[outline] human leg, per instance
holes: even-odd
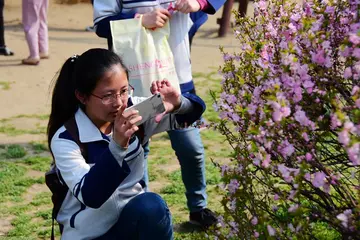
[[[158,194],[147,192],[137,196],[128,202],[122,211],[118,221],[107,233],[96,240],[131,240],[135,239],[142,240],[152,239],[161,240],[168,240],[172,239],[173,230],[172,229],[172,223],[170,211],[162,198]]]
[[[168,132],[171,142],[172,147],[175,151],[175,153],[179,160],[181,167],[182,180],[183,180],[186,190],[187,204],[190,212],[198,211],[204,208],[207,204],[206,186],[205,173],[204,148],[201,139],[200,134],[198,129],[192,127],[184,129],[178,130],[173,130]]]
[[[181,168],[182,179],[186,189],[187,204],[190,211],[190,222],[205,228],[217,224],[217,219],[215,215],[211,210],[206,208],[207,203],[205,169],[205,165],[204,148],[201,139],[199,128],[190,127],[182,130],[173,130],[168,132],[172,146],[180,162]]]
[[[4,31],[4,21],[3,14],[4,4],[4,0],[0,0],[0,47],[1,47],[5,46]]]
[[[4,4],[4,0],[0,0],[0,55],[9,56],[14,55],[14,54],[10,49],[6,47],[5,43],[4,30],[4,19],[3,14]]]
[[[26,64],[31,62],[35,63],[37,62],[38,64],[39,56],[39,51],[38,34],[40,21],[39,20],[39,16],[40,6],[39,2],[38,2],[34,0],[22,0],[22,4],[23,8],[22,9],[23,25],[26,39],[28,44],[30,55],[28,59],[31,59],[35,61],[25,61],[25,58],[22,62]]]
[[[49,49],[48,38],[48,33],[47,16],[49,1],[50,0],[41,0],[42,4],[40,7],[39,16],[39,30],[38,34],[39,50],[40,57],[44,59],[49,57],[48,53]]]

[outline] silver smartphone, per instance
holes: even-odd
[[[151,96],[147,98],[143,101],[127,108],[123,111],[126,112],[132,109],[135,109],[139,111],[139,115],[142,116],[142,120],[135,125],[139,125],[143,123],[147,120],[151,118],[153,118],[158,114],[165,112],[165,108],[160,94],[159,93]]]

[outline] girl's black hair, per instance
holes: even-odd
[[[75,95],[76,90],[86,96],[89,96],[95,88],[98,82],[109,69],[115,65],[120,64],[126,73],[128,78],[128,72],[120,57],[113,52],[106,49],[96,48],[98,49],[91,49],[78,56],[74,56],[67,59],[61,69],[53,90],[52,99],[51,112],[47,128],[48,142],[50,148],[51,140],[57,130],[68,120],[74,115],[81,103],[78,100]]]

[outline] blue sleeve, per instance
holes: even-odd
[[[206,12],[208,14],[215,14],[220,8],[221,7],[223,6],[226,0],[207,0],[207,1],[209,5],[207,9],[203,11]]]
[[[100,156],[102,161],[97,161],[95,165],[88,172],[83,179],[84,182],[81,188],[81,191],[84,203],[86,205],[93,208],[98,208],[109,199],[116,189],[131,172],[129,167],[125,161],[122,162],[122,168],[118,163],[109,149],[105,149],[107,150]],[[74,191],[74,195],[80,192],[80,188],[76,191]]]
[[[190,100],[193,105],[193,111],[183,114],[175,114],[176,121],[177,121],[180,126],[184,126],[186,125],[188,126],[192,124],[196,121],[200,119],[201,115],[203,114],[206,109],[206,105],[204,101],[201,98],[194,94],[188,93],[184,93],[181,95],[189,100]]]
[[[196,12],[190,13],[190,17],[193,22],[193,24],[190,30],[189,31],[189,37],[192,38],[193,38],[196,33],[201,26],[207,21],[208,17],[208,16],[205,12],[200,11]]]
[[[134,18],[135,14],[135,11],[131,11],[133,12],[125,13],[127,14],[121,13],[120,14],[102,19],[97,25],[96,23],[96,33],[99,37],[104,38],[111,38],[111,32],[110,25],[110,21],[126,19]]]

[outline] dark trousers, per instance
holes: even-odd
[[[95,240],[146,240],[150,239],[159,240],[172,240],[173,234],[171,215],[167,206],[163,199],[159,195],[150,192],[146,192],[135,197],[127,203],[121,213],[117,223],[104,235]]]
[[[4,5],[4,0],[0,0],[0,47],[4,47],[5,46],[4,33],[4,19],[3,15]]]

